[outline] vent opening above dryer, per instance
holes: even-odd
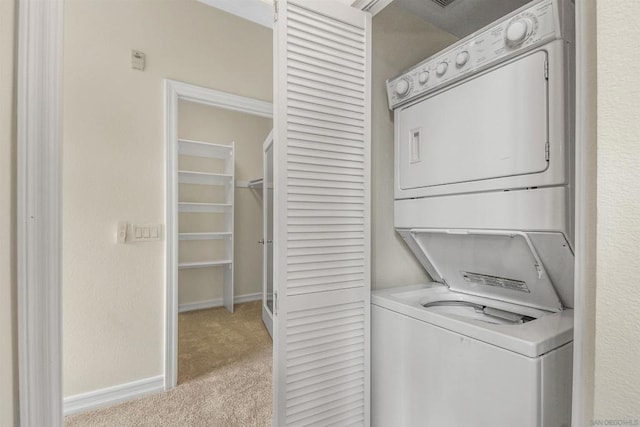
[[[456,0],[430,0],[434,3],[438,5],[443,8],[447,7],[448,6]]]

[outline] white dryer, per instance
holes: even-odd
[[[434,281],[430,283],[372,293],[372,424],[376,426],[499,427],[555,427],[570,426],[573,323],[573,19],[573,3],[569,0],[539,0],[530,3],[386,82],[390,106],[395,110],[395,228]]]
[[[387,83],[389,105],[394,109],[395,131],[395,224],[397,228],[433,227],[452,228],[514,229],[563,232],[573,242],[573,127],[574,21],[573,6],[570,1],[543,0],[530,3],[501,20],[486,27],[422,62]],[[545,206],[548,213],[541,214],[540,206]]]

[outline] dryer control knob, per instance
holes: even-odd
[[[458,67],[462,67],[465,63],[466,64],[469,59],[469,54],[470,53],[465,50],[456,55],[456,64]]]
[[[409,82],[405,79],[403,78],[397,82],[395,89],[396,93],[400,96],[403,96],[407,94],[409,90],[410,86]]]
[[[438,76],[442,76],[446,73],[448,66],[449,65],[445,62],[442,62],[438,64],[436,69],[436,73]]]
[[[509,24],[506,30],[506,38],[509,43],[513,45],[519,44],[525,41],[529,34],[532,25],[529,19],[524,18],[520,18],[513,21]]]
[[[429,78],[429,73],[428,71],[424,71],[420,73],[418,77],[419,83],[422,85],[426,84]]]
[[[464,66],[468,61],[469,57],[469,55],[468,51],[461,51],[456,57],[456,64],[459,68],[460,67]]]

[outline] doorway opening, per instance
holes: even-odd
[[[177,111],[177,142],[172,149],[177,156],[177,169],[170,172],[177,182],[177,203],[167,207],[168,217],[177,212],[177,228],[166,241],[173,245],[177,236],[177,281],[178,307],[177,386],[194,389],[213,388],[207,394],[214,397],[206,403],[217,408],[216,412],[229,418],[223,421],[271,420],[272,392],[272,341],[261,314],[263,303],[263,270],[269,268],[263,260],[263,204],[261,187],[257,185],[263,174],[263,142],[272,129],[272,118],[203,104],[195,100],[179,100]]]

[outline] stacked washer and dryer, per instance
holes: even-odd
[[[390,108],[395,110],[395,227],[434,282],[376,291],[372,296],[372,421],[374,426],[494,427],[569,427],[571,415],[573,312],[574,100],[574,7],[570,0],[536,0],[420,63],[387,83]]]

